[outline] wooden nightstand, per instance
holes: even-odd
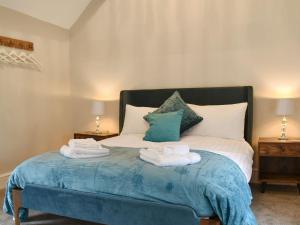
[[[276,138],[260,138],[258,144],[258,157],[259,175],[259,179],[261,183],[261,192],[264,193],[267,183],[282,184],[296,184],[298,188],[298,192],[300,195],[300,139],[279,140]]]
[[[111,133],[105,134],[107,133],[103,134],[104,133],[99,134],[95,132],[82,132],[78,133],[74,133],[74,139],[81,139],[92,138],[96,140],[97,141],[103,140],[109,138],[114,137],[119,135],[116,133]]]

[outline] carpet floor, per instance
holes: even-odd
[[[259,225],[300,225],[300,195],[298,195],[296,187],[288,186],[273,186],[269,185],[265,194],[259,193],[259,186],[252,186],[253,195],[254,197],[252,207],[257,219]],[[30,211],[30,220],[22,225],[97,225],[94,223],[90,223],[82,221],[74,220],[66,218],[53,215]],[[0,209],[0,225],[14,225],[11,217],[2,213]],[[3,193],[0,192],[0,199],[3,199]]]

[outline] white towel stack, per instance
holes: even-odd
[[[140,158],[157,166],[183,166],[196,163],[200,161],[201,159],[200,155],[196,153],[192,152],[191,153],[188,145],[166,145],[166,146],[158,148],[154,148],[142,149],[140,151]]]
[[[101,157],[109,155],[110,152],[109,149],[103,148],[98,142],[91,138],[87,138],[89,139],[71,139],[68,144],[61,147],[60,152],[63,155],[69,158],[75,158],[77,159],[82,158],[86,158]]]

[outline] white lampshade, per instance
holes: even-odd
[[[100,101],[94,101],[92,107],[92,114],[96,116],[100,116],[104,115],[105,105],[104,107],[104,102]]]
[[[295,104],[293,99],[278,99],[277,102],[276,114],[280,116],[287,116],[293,114],[295,110]]]

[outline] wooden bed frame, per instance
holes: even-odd
[[[190,88],[168,89],[140,90],[134,90],[122,91],[120,94],[120,109],[119,117],[120,115],[119,126],[121,131],[124,123],[126,103],[136,106],[158,107],[175,91],[179,91],[183,99],[188,103],[202,105],[211,105],[232,104],[236,103],[247,102],[248,104],[245,121],[245,135],[244,133],[245,140],[251,144],[252,138],[253,102],[253,89],[249,86],[245,86],[241,87],[228,87],[206,88]],[[22,206],[22,189],[14,189],[13,191],[14,213],[15,225],[20,225],[20,220],[18,216],[20,209]],[[200,220],[200,225],[221,225],[220,219],[216,217],[212,218],[204,218]]]

